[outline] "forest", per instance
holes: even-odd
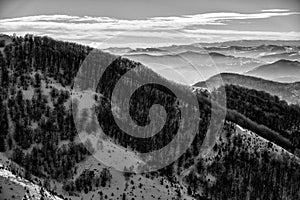
[[[216,91],[217,92],[226,91],[226,98],[227,108],[234,110],[250,119],[258,124],[264,125],[269,128],[277,132],[284,137],[290,140],[293,144],[295,148],[300,148],[299,144],[300,138],[300,106],[297,104],[289,104],[285,101],[281,100],[277,96],[273,96],[263,91],[259,91],[252,89],[244,88],[239,86],[233,85],[224,85],[225,89]]]

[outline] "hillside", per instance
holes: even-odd
[[[2,73],[0,95],[0,104],[1,152],[25,170],[26,179],[34,182],[36,176],[45,187],[67,198],[76,199],[206,199],[274,199],[299,199],[300,190],[300,168],[299,159],[291,153],[299,146],[297,130],[290,139],[281,133],[288,131],[294,131],[299,119],[297,108],[280,101],[275,97],[255,91],[248,95],[247,89],[230,87],[231,94],[230,109],[226,114],[224,125],[219,131],[216,126],[219,121],[212,119],[212,113],[217,115],[224,113],[220,104],[214,108],[214,93],[196,91],[196,103],[191,100],[194,95],[192,88],[169,81],[140,63],[77,44],[58,41],[45,37],[27,36],[13,38],[13,42],[5,47],[6,57],[0,56],[0,61]],[[104,165],[95,158],[105,144],[113,147],[106,154],[109,161],[116,151],[118,155],[126,154],[125,161],[143,161],[151,166],[155,166],[154,160],[169,164],[157,171],[138,174],[127,170],[121,172]],[[177,117],[183,113],[179,112],[178,100],[168,89],[185,97],[180,105],[190,114],[199,106],[199,116],[188,115],[184,120],[184,127],[178,141],[191,141],[189,148],[175,161],[170,160],[183,148],[180,142],[153,157],[143,157],[141,153],[162,148],[174,138],[180,122]],[[151,122],[159,123],[164,120],[160,110],[150,109],[153,104],[159,104],[165,107],[166,121],[158,134],[152,136],[150,131],[142,131],[144,138],[140,140],[128,134],[117,125],[135,123],[143,127]],[[209,129],[216,134],[216,141],[204,153],[200,148]],[[89,118],[90,110],[81,107],[80,101],[85,98],[87,92],[95,101],[87,106],[88,100],[82,103],[89,108],[96,108],[96,118]],[[271,124],[269,114],[279,113],[281,117],[289,123],[283,124]],[[130,102],[129,117],[122,110],[128,102],[125,97],[133,88],[140,88],[133,94]],[[88,67],[79,72],[84,75],[78,85],[74,78],[84,62]],[[245,110],[240,109],[239,105],[234,103],[235,99],[244,99]],[[262,114],[256,120],[250,111],[253,107]],[[144,86],[144,80],[161,83],[164,87],[149,84]],[[98,139],[103,139],[98,148],[94,146]],[[92,57],[94,62],[87,62],[86,57]],[[82,140],[82,135],[95,140]],[[123,78],[124,74],[130,71],[130,76]],[[133,131],[142,129],[133,125]],[[80,123],[79,129],[75,124],[74,120]],[[101,130],[94,123],[98,120]],[[161,124],[151,124],[156,128]],[[120,86],[113,90],[118,82]],[[197,127],[190,131],[189,127]]]
[[[263,65],[256,68],[244,74],[259,77],[266,79],[273,80],[277,79],[277,80],[283,77],[291,77],[294,82],[294,77],[298,77],[297,81],[300,81],[300,63],[297,61],[284,60],[280,60],[271,64]]]
[[[299,104],[300,102],[299,98],[300,96],[300,83],[297,82],[293,83],[285,83],[277,82],[251,76],[237,74],[229,73],[221,73],[220,75],[224,84],[229,84],[237,85],[251,89],[254,89],[260,91],[264,91],[273,95],[277,96],[281,99],[287,101],[288,103]],[[207,81],[199,82],[193,85],[196,87],[199,87],[206,88],[208,84],[215,85],[218,81],[218,75],[210,78]]]
[[[291,134],[299,132],[298,122],[300,119],[300,109],[299,105],[293,105],[289,106],[286,102],[281,100],[277,97],[269,94],[263,91],[258,91],[251,89],[244,88],[239,86],[231,85],[226,85],[213,92],[226,92],[226,101],[228,109],[232,109],[252,120],[258,124],[262,124],[271,129],[277,132],[281,135],[288,139],[291,139]],[[282,120],[286,123],[281,123]],[[269,138],[268,140],[273,140]]]

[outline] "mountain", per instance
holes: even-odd
[[[209,85],[216,85],[219,80],[220,75],[224,84],[229,84],[237,85],[251,89],[254,89],[260,91],[264,91],[276,96],[290,103],[299,104],[300,104],[300,82],[290,83],[284,83],[267,80],[260,78],[256,77],[230,73],[220,73],[222,74],[218,75],[212,77],[205,81],[199,82],[193,85],[196,87],[201,87],[206,88],[208,84]]]
[[[235,86],[228,86],[217,93],[227,92],[229,99],[227,109],[215,101],[215,92],[193,91],[191,87],[170,81],[141,63],[122,57],[115,56],[86,46],[55,40],[51,38],[27,35],[23,37],[13,37],[12,43],[4,47],[5,56],[0,54],[1,77],[0,100],[0,151],[19,168],[25,169],[19,176],[27,180],[40,182],[44,187],[68,199],[185,199],[189,200],[206,199],[298,199],[300,190],[299,133],[299,107],[287,103],[267,93]],[[119,171],[98,161],[97,153],[104,155],[104,159],[109,160],[114,158],[118,166],[125,166],[129,163],[134,163],[133,167]],[[133,172],[144,163],[154,167],[157,161],[169,164],[156,171],[138,174]],[[133,125],[132,133],[141,130],[144,137],[135,137],[118,125]],[[216,136],[208,148],[201,149],[209,130]],[[174,155],[184,147],[182,141],[192,141],[185,152],[174,161]],[[182,133],[174,145],[167,146],[175,137],[180,126]],[[149,124],[160,131],[155,135],[143,127]],[[143,156],[144,151],[154,152],[165,147],[165,151],[156,153],[155,156]],[[221,121],[222,127],[218,129],[220,121],[211,116],[221,116],[222,112],[226,117]],[[217,54],[210,54],[217,58],[228,59],[233,57]],[[121,111],[129,105],[129,113]],[[154,104],[159,104],[166,109],[161,110]],[[195,115],[193,111],[199,107],[199,114]],[[9,183],[3,182],[4,188],[9,188]],[[176,94],[185,97],[178,101]],[[110,147],[107,152],[101,150],[106,146]],[[199,56],[188,52],[187,56]],[[145,79],[150,83],[161,84],[144,84]],[[186,109],[182,113],[179,108]],[[189,114],[183,119],[184,113]],[[190,97],[196,97],[194,102]],[[4,165],[6,160],[0,160]]]
[[[291,77],[294,82],[295,77],[299,77],[296,81],[300,81],[300,63],[297,61],[284,60],[280,60],[273,63],[265,65],[260,66],[254,69],[249,71],[244,74],[259,77],[266,79],[272,80],[279,79],[283,77],[288,78],[286,77]]]

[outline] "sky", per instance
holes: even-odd
[[[244,39],[300,40],[300,0],[294,0],[189,0],[72,0],[0,0],[0,33],[23,35],[29,33],[40,35],[47,35],[57,39],[76,42],[100,48],[105,48],[113,46],[120,47],[147,47],[164,46],[174,44],[186,44],[198,42],[214,42]]]

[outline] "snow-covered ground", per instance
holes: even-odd
[[[11,172],[4,168],[2,164],[0,164],[0,188],[1,186],[0,200],[9,199],[27,199],[38,200],[42,199],[49,200],[62,200],[62,199],[56,196],[51,194],[43,188],[39,187],[41,186],[36,185],[29,181],[15,175]]]

